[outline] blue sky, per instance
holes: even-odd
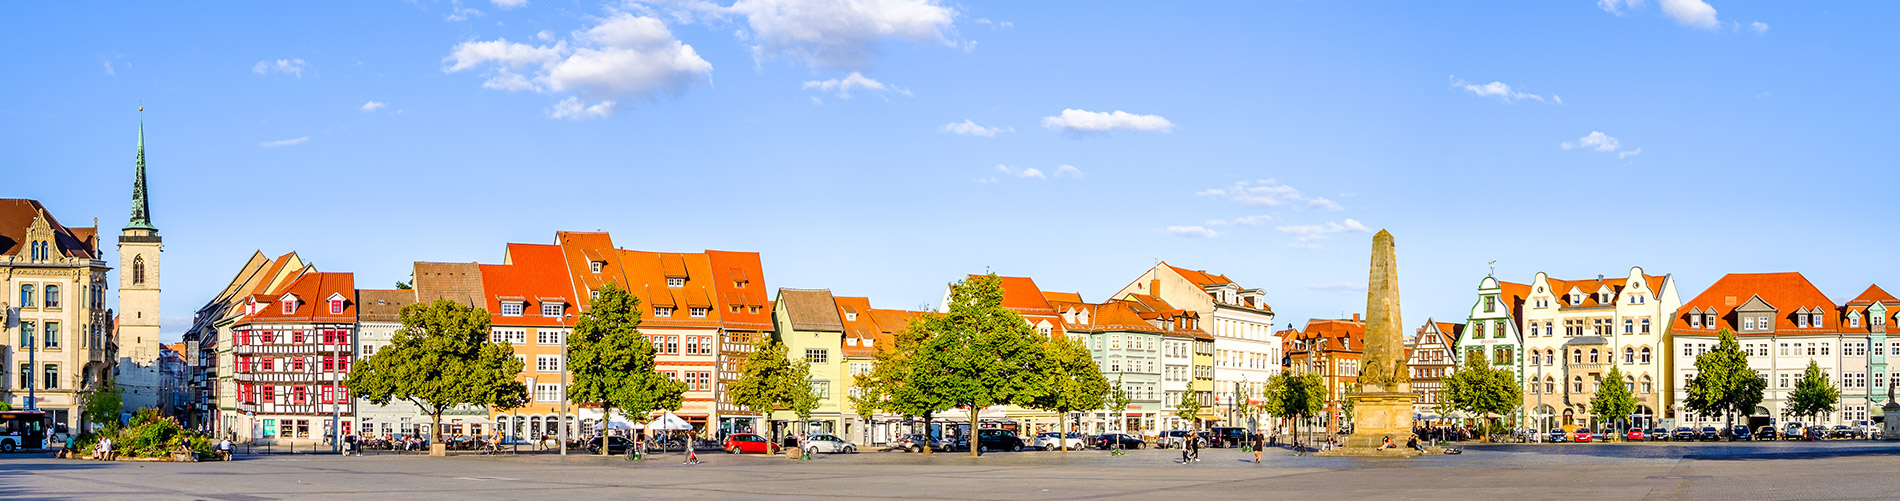
[[[1883,2],[1826,5],[1710,0],[1427,3],[1246,2],[1224,3],[857,1],[854,9],[819,0],[623,3],[461,1],[293,5],[23,4],[1,22],[0,85],[0,196],[38,198],[69,224],[124,225],[139,103],[144,102],[154,219],[166,238],[164,312],[169,338],[254,250],[300,253],[325,271],[355,271],[362,287],[389,287],[417,260],[499,262],[505,242],[551,243],[554,230],[608,230],[622,247],[657,251],[750,250],[764,253],[768,284],[871,296],[878,307],[913,308],[939,299],[944,282],[989,269],[1099,301],[1160,259],[1265,289],[1283,324],[1362,311],[1370,232],[1387,227],[1397,236],[1407,324],[1464,316],[1491,259],[1502,279],[1524,282],[1541,269],[1564,279],[1623,274],[1632,264],[1679,278],[1685,301],[1726,272],[1802,271],[1840,302],[1872,282],[1900,280],[1890,258],[1891,125],[1897,42],[1887,24],[1900,5]]]

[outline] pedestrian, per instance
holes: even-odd
[[[356,436],[352,434],[350,435],[345,435],[342,446],[342,456],[346,457],[350,455],[356,443]]]
[[[688,454],[686,459],[683,464],[693,465],[695,464],[699,464],[700,462],[696,455],[696,447],[695,440],[696,436],[693,432],[689,431],[686,438]]]
[[[1257,464],[1261,463],[1264,451],[1264,433],[1255,433],[1252,438],[1252,445],[1255,462]]]
[[[226,438],[221,440],[217,446],[217,453],[221,460],[226,461],[230,461],[232,458],[232,445],[229,439]]]

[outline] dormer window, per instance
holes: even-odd
[[[685,284],[686,279],[681,277],[667,277],[667,288],[683,288]]]
[[[1570,302],[1573,306],[1581,304],[1583,300],[1582,293],[1572,293],[1570,296]]]
[[[1705,314],[1705,319],[1704,324],[1709,328],[1715,328],[1717,324],[1717,317],[1715,313],[1711,312]]]
[[[604,261],[590,261],[590,271],[595,274],[601,273],[604,267]]]
[[[1885,318],[1880,316],[1870,316],[1871,324],[1872,325],[1877,327],[1885,325]]]
[[[873,344],[874,338],[864,338],[862,341],[862,346],[867,347],[872,347],[874,343]]]
[[[748,282],[747,280],[734,280],[734,288],[745,288]]]
[[[331,299],[329,302],[330,315],[342,315],[344,308],[344,300],[340,299]]]
[[[847,312],[845,315],[845,321],[856,321],[858,314],[854,312]]]
[[[672,317],[673,307],[654,307],[654,314],[656,318],[668,318]]]
[[[1700,328],[1703,326],[1702,321],[1702,315],[1694,313],[1691,313],[1688,318],[1690,326],[1693,328]]]
[[[287,315],[293,314],[296,309],[296,299],[292,297],[281,298],[280,301],[282,314]]]
[[[525,309],[525,302],[519,301],[503,301],[501,304],[501,315],[511,317],[522,316]]]
[[[1822,314],[1817,312],[1811,314],[1812,318],[1810,322],[1811,325],[1818,328],[1824,326]],[[1881,325],[1882,323],[1878,317],[1875,317],[1874,325]]]
[[[1852,313],[1851,312],[1848,318],[1850,326],[1857,328],[1861,326],[1860,318],[1859,318],[1858,314]]]
[[[709,312],[709,308],[703,307],[692,307],[688,309],[690,318],[706,318]]]
[[[561,316],[565,303],[549,301],[543,301],[541,304],[541,316],[546,317],[557,317]]]
[[[1599,296],[1598,300],[1600,304],[1612,304],[1611,293],[1604,292],[1597,295]]]

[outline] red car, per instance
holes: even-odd
[[[773,445],[760,435],[748,433],[741,433],[728,436],[722,446],[727,452],[732,454],[747,453],[772,454]]]
[[[1637,428],[1632,428],[1626,435],[1626,440],[1635,441],[1645,440],[1646,438],[1645,432],[1641,429]]]
[[[1586,428],[1580,428],[1573,433],[1573,442],[1592,442],[1592,431]]]

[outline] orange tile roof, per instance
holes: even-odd
[[[1875,302],[1887,303],[1891,304],[1900,301],[1885,291],[1876,284],[1872,284],[1867,289],[1846,304],[1853,305],[1869,305]]]
[[[1178,267],[1172,265],[1168,265],[1164,262],[1163,264],[1198,286],[1206,287],[1212,285],[1230,284],[1235,283],[1224,275],[1209,273],[1204,270],[1190,270]]]
[[[1551,286],[1551,293],[1558,298],[1560,308],[1580,307],[1613,306],[1601,304],[1596,294],[1603,287],[1608,286],[1613,294],[1620,295],[1629,278],[1612,278],[1573,280],[1563,280],[1546,277]],[[1665,281],[1665,276],[1645,275],[1643,277],[1651,290],[1655,290],[1655,285]],[[1580,303],[1571,304],[1568,293],[1573,287],[1579,290],[1583,296]]]
[[[1363,321],[1339,319],[1309,319],[1304,330],[1288,329],[1280,332],[1284,353],[1295,354],[1300,351],[1295,342],[1310,343],[1316,341],[1322,342],[1325,349],[1332,351],[1343,351],[1351,353],[1357,353],[1363,350],[1365,325]],[[1350,341],[1349,345],[1342,346],[1342,341]]]
[[[37,200],[0,198],[0,255],[17,255],[25,250],[25,238],[33,220],[43,213],[49,226],[54,234],[54,242],[64,256],[80,258],[100,258],[96,236],[96,228],[71,228],[64,226]]]
[[[1526,301],[1526,297],[1531,293],[1531,285],[1499,281],[1501,299],[1510,310],[1511,319],[1523,319],[1522,310]]]
[[[624,250],[616,250],[624,279],[613,280],[642,299],[643,325],[682,327],[719,327],[720,317],[726,311],[714,307],[714,278],[709,257],[702,253],[682,254]],[[671,317],[658,318],[652,308],[664,305],[676,308]],[[691,308],[707,308],[705,318],[690,318]],[[682,287],[669,287],[669,280],[673,278],[685,278]]]
[[[1069,292],[1060,292],[1044,291],[1043,296],[1047,301],[1052,303],[1060,301],[1064,302],[1079,303],[1084,302],[1079,293]]]
[[[707,250],[713,275],[713,284],[719,305],[715,308],[721,310],[720,318],[726,328],[748,330],[768,330],[772,328],[771,316],[773,311],[768,304],[769,296],[759,253]],[[735,313],[729,308],[733,305],[740,305],[740,311]],[[741,281],[745,282],[743,288],[737,285]]]
[[[580,304],[575,296],[560,247],[553,245],[508,243],[505,264],[495,265],[479,265],[480,296],[481,306],[491,313],[491,323],[500,326],[550,327],[571,326],[578,320]],[[501,306],[503,298],[524,303],[522,315],[517,316],[503,316]],[[542,305],[557,301],[563,304],[563,317],[542,316]]]
[[[1447,344],[1455,344],[1462,336],[1466,324],[1459,323],[1441,322],[1435,322],[1439,332],[1447,337]]]
[[[834,297],[834,302],[843,325],[844,339],[843,352],[846,357],[874,357],[881,335],[881,329],[871,313],[872,309],[868,297]],[[867,346],[866,340],[872,341]]]
[[[1031,278],[999,276],[1004,292],[1002,306],[1022,314],[1053,315],[1054,311],[1040,289]],[[984,275],[968,275],[970,279],[980,278]]]
[[[1834,333],[1839,323],[1839,308],[1799,272],[1776,273],[1735,273],[1726,275],[1693,299],[1683,304],[1676,312],[1672,330],[1679,335],[1714,335],[1722,328],[1727,328],[1739,336],[1747,336],[1737,327],[1738,318],[1732,314],[1735,308],[1747,303],[1752,297],[1758,297],[1777,310],[1776,334]],[[1794,312],[1804,308],[1819,308],[1828,311],[1821,326],[1801,328],[1794,321]],[[1719,318],[1715,326],[1691,327],[1688,319],[1691,312],[1703,312],[1716,311]]]
[[[309,272],[268,294],[253,295],[271,303],[238,320],[238,324],[272,322],[316,322],[353,323],[357,321],[357,302],[352,274],[335,272]],[[291,314],[284,314],[278,301],[286,295],[295,295],[297,302]],[[328,299],[339,294],[344,300],[344,308],[340,314],[330,314]]]

